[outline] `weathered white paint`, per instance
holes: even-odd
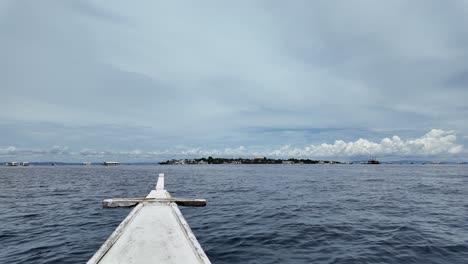
[[[99,262],[102,258],[111,248],[114,244],[120,237],[125,230],[125,229],[128,225],[143,207],[143,204],[138,204],[129,214],[119,225],[116,229],[111,235],[104,243],[87,263],[88,264],[92,264],[101,263]]]
[[[164,174],[162,173],[160,173],[158,179],[155,190],[157,191],[161,191],[164,190],[165,183],[164,180]]]
[[[119,226],[104,244],[88,262],[88,264],[97,263],[169,263],[173,264],[180,263],[188,264],[193,263],[211,263],[204,252],[180,211],[177,205],[173,202],[165,202],[139,203]],[[164,175],[160,173],[156,189],[149,193],[146,198],[159,198],[166,199],[171,198],[170,194],[164,189]]]

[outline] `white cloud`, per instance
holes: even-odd
[[[436,155],[443,154],[455,154],[463,152],[463,145],[456,145],[456,136],[453,131],[446,131],[437,129],[433,129],[421,137],[416,139],[405,140],[396,135],[390,138],[385,138],[378,142],[374,142],[361,138],[353,142],[346,142],[342,140],[337,140],[332,144],[325,143],[318,145],[312,145],[301,148],[293,148],[286,146],[268,153],[269,155],[278,156],[298,156],[321,157],[344,157],[378,155],[420,156]]]
[[[149,151],[136,150],[126,151],[116,151],[110,150],[98,151],[90,149],[83,149],[77,152],[71,151],[68,147],[60,146],[55,146],[46,150],[38,150],[18,149],[12,146],[4,148],[0,148],[0,155],[7,156],[27,156],[65,159],[71,161],[79,159],[94,159],[115,158],[123,160],[127,159],[138,160],[156,160],[168,158],[213,156],[224,157],[241,157],[256,156],[279,157],[298,157],[311,158],[334,157],[382,156],[397,156],[401,157],[410,156],[425,156],[448,155],[459,154],[464,152],[464,146],[456,143],[456,134],[452,131],[446,131],[438,129],[433,129],[421,137],[414,139],[403,139],[396,135],[390,137],[384,138],[379,142],[373,142],[367,139],[360,139],[353,141],[336,140],[333,144],[324,143],[319,145],[311,145],[300,148],[295,148],[288,145],[272,150],[267,150],[241,146],[237,148],[214,149],[192,148],[172,149]]]
[[[438,129],[433,129],[419,138],[405,140],[396,135],[392,137],[383,139],[379,142],[373,142],[369,140],[361,138],[355,141],[346,142],[342,140],[337,140],[332,144],[325,143],[318,145],[311,145],[300,148],[295,148],[287,145],[275,150],[267,151],[257,151],[248,149],[242,146],[236,149],[229,148],[222,150],[204,150],[199,148],[188,150],[172,154],[187,156],[205,156],[209,155],[220,156],[236,156],[243,155],[247,156],[288,157],[343,157],[372,156],[376,155],[381,156],[420,156],[443,155],[448,155],[461,153],[464,149],[462,145],[456,144],[456,134],[452,131],[446,131]]]
[[[250,155],[252,154],[248,152],[246,147],[242,146],[241,146],[237,148],[226,148],[223,150],[206,150],[199,148],[192,149],[188,150],[184,150],[179,153],[178,154],[178,155],[197,156],[209,156],[207,155],[216,156],[223,156],[221,155],[227,156],[246,155]],[[177,156],[177,153],[173,153],[176,154]]]
[[[65,155],[70,153],[69,148],[65,146],[65,147],[55,145],[55,146],[52,147],[48,152],[48,153],[53,154],[60,155],[64,155],[65,153]]]
[[[8,146],[10,147],[0,148],[0,155],[11,155],[15,153],[16,152],[16,148],[12,146]]]

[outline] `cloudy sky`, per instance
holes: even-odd
[[[126,1],[0,0],[0,161],[19,160],[95,161],[116,158],[122,161],[143,161],[185,156],[255,156],[353,159],[374,156],[384,159],[411,158],[453,160],[466,160],[468,156],[468,80],[468,1],[425,0],[399,1],[298,1],[245,0],[237,1],[140,1],[136,4]]]

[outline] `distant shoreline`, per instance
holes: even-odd
[[[164,165],[193,165],[216,164],[352,164],[352,162],[346,162],[323,160],[299,159],[289,158],[291,159],[270,159],[265,157],[255,158],[219,158],[207,157],[209,158],[189,159],[177,159],[168,160],[164,162],[160,162],[159,164]]]
[[[119,165],[135,166],[139,165],[143,166],[160,165],[182,165],[227,164],[307,164],[367,164],[367,161],[363,160],[351,161],[342,161],[328,160],[298,159],[293,158],[285,159],[272,159],[263,157],[261,158],[219,158],[207,157],[209,158],[185,159],[173,159],[161,162],[162,161],[132,162],[120,162]],[[468,163],[464,161],[432,161],[410,160],[396,160],[392,161],[384,161],[380,164],[409,165],[413,164],[418,165],[437,165],[442,164],[461,165],[465,165]],[[93,166],[103,166],[103,162],[98,161],[94,162],[66,162],[48,161],[44,162],[32,161],[27,163],[31,166],[81,166],[86,167]],[[9,167],[6,161],[0,162],[0,167]],[[19,165],[16,167],[29,167]]]

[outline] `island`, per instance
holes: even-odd
[[[192,165],[215,164],[346,164],[346,162],[333,161],[323,160],[299,159],[292,158],[288,159],[272,159],[264,157],[256,158],[216,158],[210,157],[206,158],[192,159],[173,159],[158,163],[164,165]]]

